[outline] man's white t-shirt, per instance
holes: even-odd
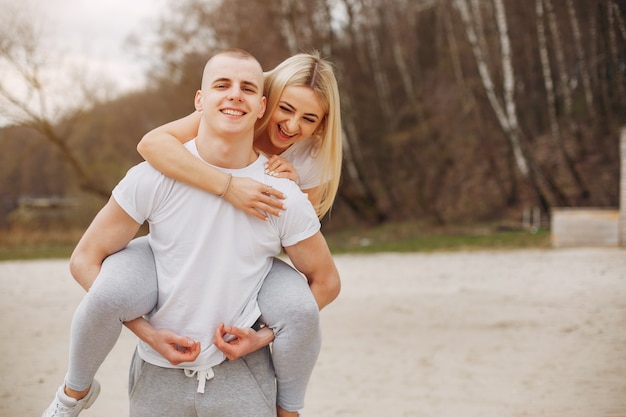
[[[234,176],[249,177],[278,189],[288,197],[284,201],[286,208],[280,217],[271,215],[266,222],[243,212],[221,198],[165,176],[144,161],[131,169],[113,191],[113,199],[138,223],[150,222],[150,243],[155,257],[158,281],[158,305],[148,320],[156,328],[166,328],[201,342],[201,353],[195,362],[174,366],[144,342],[139,342],[138,352],[145,361],[163,367],[205,370],[222,362],[225,356],[212,343],[215,330],[220,323],[244,327],[250,327],[260,316],[257,300],[257,294],[272,263],[272,258],[280,253],[282,247],[291,246],[314,235],[320,228],[320,223],[307,197],[293,181],[264,175],[264,167],[267,157],[261,156],[246,168],[234,170],[217,168]],[[194,139],[185,144],[186,148],[200,159]]]

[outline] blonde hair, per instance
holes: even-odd
[[[340,111],[340,101],[337,83],[331,63],[321,57],[318,52],[297,54],[287,59],[273,69],[264,73],[264,94],[268,100],[265,115],[255,127],[255,137],[261,137],[266,130],[271,116],[277,107],[284,89],[288,86],[307,86],[314,91],[324,112],[322,120],[312,137],[313,143],[311,157],[319,158],[321,162],[321,177],[322,183],[319,187],[319,195],[314,196],[319,203],[315,208],[319,218],[323,217],[331,208],[337,193],[340,180],[342,157],[342,135]]]

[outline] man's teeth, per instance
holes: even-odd
[[[226,109],[222,111],[225,114],[235,116],[240,116],[244,114],[244,112],[240,111],[238,111],[230,109]]]

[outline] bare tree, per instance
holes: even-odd
[[[43,40],[43,26],[34,20],[35,13],[29,13],[27,9],[14,7],[3,11],[2,20],[0,27],[0,66],[7,75],[0,80],[0,110],[9,123],[30,128],[42,135],[47,141],[57,149],[76,174],[81,189],[105,197],[109,195],[109,190],[98,181],[90,176],[87,167],[67,141],[82,109],[68,110],[60,100],[68,97],[67,91],[56,95],[47,78],[50,63]],[[74,91],[79,92],[87,83],[74,85]]]
[[[509,142],[518,171],[524,179],[529,180],[538,196],[543,207],[547,208],[556,204],[564,204],[567,200],[566,196],[562,193],[551,178],[547,176],[534,160],[532,154],[526,150],[523,141],[523,133],[518,121],[515,97],[515,82],[507,20],[503,0],[493,0],[493,3],[501,57],[500,61],[503,81],[502,92],[502,103],[498,97],[487,61],[485,52],[481,46],[474,25],[475,20],[469,10],[467,0],[454,0],[454,4],[460,15],[465,27],[466,35],[471,46],[483,86],[495,115]]]
[[[539,54],[543,76],[544,84],[546,90],[548,118],[553,138],[560,139],[561,135],[556,112],[556,99],[554,89],[554,84],[552,78],[552,73],[549,58],[548,48],[544,22],[544,9],[543,0],[536,0],[535,4],[536,10],[536,23],[539,48]]]
[[[559,86],[562,93],[563,101],[564,114],[568,116],[571,115],[572,109],[572,94],[570,86],[569,78],[564,55],[564,46],[562,42],[556,14],[552,1],[553,0],[543,0],[554,47],[554,53],[557,71],[560,84]]]
[[[377,30],[382,27],[383,23],[378,15],[376,5],[370,0],[360,0],[360,7],[364,14],[366,24],[360,28],[365,34],[368,56],[368,60],[370,61],[373,74],[374,83],[380,104],[384,117],[389,129],[393,129],[395,119],[394,114],[394,107],[387,73],[384,69],[384,64],[382,61],[382,52],[380,42],[377,34]]]
[[[574,44],[578,62],[578,66],[582,80],[584,95],[588,111],[592,114],[594,112],[593,101],[593,97],[591,83],[591,79],[587,65],[584,51],[582,43],[582,36],[578,19],[575,8],[574,7],[573,0],[566,0],[566,5],[568,12],[571,27],[574,40]]]
[[[504,75],[504,104],[498,98],[486,58],[486,54],[480,42],[475,29],[472,17],[469,11],[467,0],[454,0],[454,4],[458,11],[465,26],[466,35],[471,45],[483,86],[493,110],[510,143],[518,170],[522,176],[527,177],[529,171],[527,158],[524,154],[521,146],[513,93],[513,74],[510,57],[510,47],[506,30],[506,21],[502,7],[497,17],[498,26],[501,30],[502,63]],[[497,4],[501,4],[501,0],[493,0]]]
[[[553,79],[549,56],[549,50],[545,31],[544,20],[545,16],[544,9],[544,4],[550,4],[548,11],[548,20],[550,24],[556,51],[559,77],[564,98],[564,116],[571,120],[572,106],[572,100],[568,77],[565,70],[564,59],[561,42],[556,23],[556,18],[551,5],[551,0],[536,0],[537,30],[539,49],[539,53],[547,99],[547,109],[552,139],[553,139],[557,146],[561,157],[565,164],[566,169],[574,181],[577,187],[580,198],[586,198],[589,193],[583,180],[578,172],[572,159],[568,153],[560,127],[559,120],[557,114],[557,106]]]
[[[619,71],[620,61],[620,55],[617,38],[617,33],[621,33],[623,40],[626,40],[626,29],[624,25],[624,21],[621,18],[620,10],[617,4],[613,1],[609,0],[607,7],[607,16],[609,31],[609,50],[611,52],[615,75],[617,79],[616,85],[618,94],[618,100],[626,103],[624,82],[621,80],[624,78],[623,71]]]

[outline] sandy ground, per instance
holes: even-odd
[[[626,253],[623,249],[579,248],[568,249],[432,254],[385,254],[369,256],[336,256],[343,283],[341,298],[322,312],[324,347],[310,385],[305,412],[306,417],[360,416],[365,417],[518,417],[527,416],[558,417],[626,417]],[[23,417],[40,416],[66,372],[69,321],[83,293],[68,275],[67,261],[38,261],[34,262],[0,262],[0,318],[3,330],[0,345],[0,416]],[[134,336],[125,329],[119,342],[97,375],[104,388],[96,404],[82,415],[86,417],[127,417],[127,368],[134,345]]]

